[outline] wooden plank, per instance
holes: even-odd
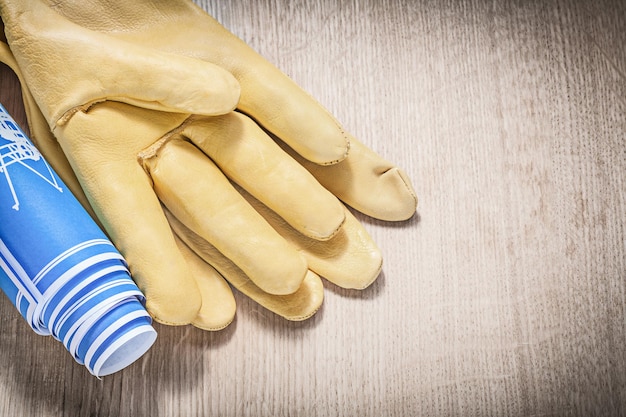
[[[146,357],[122,372],[98,381],[76,364],[57,341],[34,335],[4,296],[0,303],[0,415],[97,416],[331,416],[501,416],[549,415],[554,416],[626,415],[626,4],[617,0],[588,3],[565,0],[549,2],[502,1],[307,1],[267,0],[248,2],[200,1],[201,5],[316,97],[359,139],[410,173],[420,197],[419,213],[413,220],[394,225],[359,216],[386,256],[383,274],[373,287],[361,293],[339,289],[328,283],[324,308],[305,323],[287,323],[237,293],[238,319],[224,331],[210,334],[191,327],[157,327],[160,339]],[[0,73],[0,101],[23,121],[16,103],[20,93],[5,67]]]

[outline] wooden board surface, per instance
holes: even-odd
[[[0,299],[0,416],[626,416],[626,3],[619,1],[578,2],[573,0],[535,1],[290,0],[232,1],[203,0],[200,4],[317,98],[359,139],[409,172],[421,200],[417,215],[406,223],[390,224],[359,216],[381,248],[385,258],[384,271],[374,286],[363,292],[345,291],[328,283],[324,307],[314,318],[302,323],[288,323],[237,294],[237,320],[227,329],[213,334],[190,327],[156,326],[160,337],[151,351],[128,369],[98,381],[75,363],[60,343],[33,333],[5,296]],[[16,83],[4,66],[0,75],[0,101],[21,120]]]

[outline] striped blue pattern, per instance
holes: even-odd
[[[34,331],[41,335],[51,335],[62,343],[78,363],[84,364],[91,373],[97,376],[107,375],[128,366],[147,351],[157,337],[144,306],[144,296],[131,278],[125,260],[66,188],[62,182],[0,105],[0,173],[6,180],[0,180],[0,286]]]

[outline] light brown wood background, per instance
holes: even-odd
[[[143,359],[120,373],[98,381],[74,361],[57,341],[35,335],[4,296],[0,301],[0,416],[626,416],[626,5],[624,1],[350,0],[266,0],[252,1],[202,0],[204,8],[268,58],[328,107],[354,135],[410,173],[420,197],[419,214],[402,224],[388,224],[359,216],[385,253],[384,272],[373,287],[361,293],[328,286],[324,307],[311,321],[291,324],[265,311],[238,294],[238,318],[228,329],[213,334],[190,327],[173,328],[157,325],[159,341]],[[2,71],[0,100],[19,116],[18,95],[9,72]]]

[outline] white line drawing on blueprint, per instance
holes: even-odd
[[[4,173],[4,175],[14,201],[13,210],[19,210],[19,199],[11,178],[9,167],[15,164],[27,169],[59,191],[63,192],[56,179],[51,168],[36,148],[27,138],[13,120],[0,107],[0,174]]]

